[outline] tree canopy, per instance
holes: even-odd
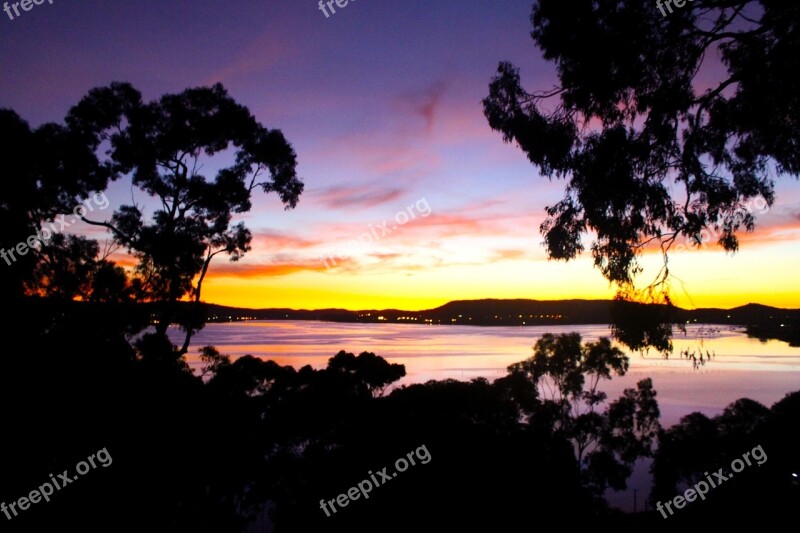
[[[233,223],[234,216],[252,209],[252,191],[276,192],[287,210],[295,207],[305,186],[296,173],[297,155],[280,130],[265,128],[247,109],[232,98],[221,84],[189,89],[148,102],[129,83],[114,83],[93,89],[69,111],[63,124],[48,123],[33,129],[11,110],[0,110],[3,154],[13,179],[3,184],[0,220],[7,229],[1,244],[12,251],[18,242],[27,242],[28,250],[8,260],[12,273],[3,280],[9,294],[17,297],[25,294],[102,302],[135,300],[153,303],[158,316],[157,333],[163,335],[170,323],[178,322],[187,331],[181,354],[186,353],[192,333],[203,326],[202,309],[179,309],[177,301],[187,297],[199,304],[203,280],[214,257],[224,253],[234,262],[250,250],[251,233],[243,223]],[[66,213],[111,231],[115,245],[127,248],[138,261],[130,279],[124,270],[106,261],[96,240],[49,231],[45,238],[28,238],[41,233],[38,228]],[[74,207],[94,192],[105,191],[110,182],[125,177],[151,200],[144,205],[136,198],[131,205],[120,205],[109,218],[98,212]],[[216,169],[213,176],[202,173],[204,165]]]
[[[523,409],[520,413],[531,426],[549,427],[572,443],[584,483],[600,500],[604,491],[610,487],[620,490],[625,487],[636,460],[650,455],[659,426],[660,412],[651,378],[640,380],[636,389],[625,389],[622,397],[605,405],[608,395],[598,388],[601,380],[612,380],[612,375],[624,376],[629,368],[629,359],[619,348],[613,347],[609,338],[602,337],[595,342],[581,343],[581,335],[575,332],[557,335],[546,333],[536,341],[533,357],[508,367],[509,375],[496,381],[499,387],[508,388],[516,398],[525,398],[518,393],[521,383],[526,383],[532,388],[531,395],[540,401],[520,403]]]
[[[277,193],[287,209],[295,207],[304,186],[296,174],[296,154],[279,130],[270,130],[259,124],[248,109],[231,98],[222,85],[188,89],[178,94],[168,94],[145,104],[137,90],[125,83],[114,83],[107,87],[92,90],[67,115],[67,124],[91,138],[99,137],[109,142],[108,156],[116,171],[131,174],[133,184],[161,204],[148,222],[140,205],[125,205],[116,210],[111,221],[84,220],[110,229],[116,241],[134,253],[140,261],[137,267],[149,299],[168,303],[162,313],[157,330],[162,334],[175,316],[170,304],[187,295],[199,303],[203,279],[213,257],[223,252],[234,262],[250,249],[251,234],[243,223],[231,225],[233,214],[250,211],[253,189]],[[202,160],[229,149],[233,150],[233,163],[217,170],[213,180],[201,173]],[[201,319],[183,324],[188,334],[182,352],[186,352],[191,331],[203,324]]]
[[[55,221],[59,214],[71,213],[76,205],[89,198],[91,191],[103,191],[115,177],[113,165],[107,161],[102,162],[96,154],[102,140],[91,132],[75,130],[67,125],[49,123],[33,128],[11,109],[0,109],[0,155],[4,163],[5,180],[0,183],[0,225],[4,229],[0,236],[0,248],[13,251],[19,243],[26,243],[28,247],[26,251],[6,260],[6,270],[0,281],[3,294],[11,298],[19,298],[25,293],[47,292],[47,287],[39,283],[45,271],[51,273],[58,269],[62,275],[72,270],[70,266],[58,267],[52,262],[60,257],[61,253],[49,254],[43,251],[42,244],[33,244],[29,237],[45,237],[38,242],[46,241],[53,231],[43,229],[44,221]],[[66,241],[62,238],[49,242],[55,247],[68,252],[71,261],[93,251],[93,245],[79,238]],[[59,291],[71,290],[85,280],[62,277],[59,281],[71,285],[69,290],[63,284]]]
[[[736,252],[740,233],[755,230],[755,216],[744,206],[755,198],[773,205],[775,178],[800,175],[800,64],[800,7],[788,1],[696,0],[663,16],[653,1],[618,0],[539,0],[531,9],[532,37],[545,59],[555,64],[558,86],[530,92],[522,87],[519,69],[507,62],[500,63],[482,107],[491,128],[501,133],[505,142],[516,142],[545,178],[566,180],[564,199],[546,208],[547,217],[540,228],[549,258],[570,261],[584,251],[586,234],[595,238],[590,247],[595,266],[617,287],[619,300],[670,304],[669,252],[680,236],[699,242],[701,229],[712,228],[719,237],[718,243],[725,251]],[[642,287],[636,277],[642,273],[641,254],[649,248],[662,254],[663,266],[654,279]],[[656,323],[654,335],[629,335],[651,340],[660,348],[670,348]]]

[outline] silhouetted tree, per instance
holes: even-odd
[[[67,123],[74,129],[87,132],[89,137],[102,136],[110,141],[109,155],[117,170],[132,174],[132,184],[157,200],[160,206],[148,221],[140,206],[125,205],[116,210],[110,222],[83,217],[86,222],[108,228],[116,240],[135,254],[139,261],[137,269],[151,300],[164,303],[156,330],[162,335],[176,316],[176,301],[189,294],[194,302],[200,302],[202,283],[213,257],[223,252],[236,262],[250,249],[251,234],[243,223],[232,225],[232,216],[251,209],[251,195],[254,189],[277,193],[287,209],[295,207],[304,185],[296,175],[296,154],[279,130],[270,130],[259,124],[247,108],[235,102],[221,85],[190,89],[146,103],[142,102],[140,93],[127,83],[114,83],[107,87],[94,89],[68,112]],[[202,161],[231,147],[233,163],[218,170],[212,180],[201,173]],[[181,353],[186,353],[193,332],[202,327],[203,317],[186,315],[182,325],[187,333]]]
[[[378,356],[371,352],[363,352],[357,356],[342,350],[328,361],[328,371],[336,374],[352,376],[355,381],[368,389],[370,394],[381,396],[389,385],[405,376],[405,366],[400,364],[390,364],[383,358]]]
[[[659,437],[659,448],[652,467],[654,478],[653,497],[657,499],[669,499],[675,494],[679,483],[692,484],[704,478],[704,471],[713,471],[729,462],[728,456],[740,455],[755,444],[754,438],[763,428],[769,414],[769,409],[757,402],[745,398],[736,401],[726,407],[721,415],[711,418],[699,412],[694,412],[681,418],[679,424],[662,431]]]
[[[533,357],[508,367],[510,376],[519,376],[528,382],[534,390],[539,403],[523,411],[532,427],[549,427],[571,441],[587,487],[591,488],[599,499],[607,487],[623,489],[637,459],[649,455],[660,427],[658,421],[660,414],[650,379],[641,380],[635,389],[626,389],[622,397],[608,405],[603,412],[597,412],[608,396],[598,389],[601,380],[610,380],[613,375],[623,376],[629,367],[628,357],[605,337],[582,345],[580,333],[555,335],[547,333],[536,341]],[[498,386],[507,388],[509,383],[501,381]]]
[[[661,428],[659,422],[660,412],[651,378],[646,378],[637,382],[637,387],[625,389],[622,397],[612,402],[597,426],[590,429],[597,434],[598,446],[586,455],[586,477],[589,485],[599,497],[608,487],[618,490],[623,490],[637,460],[643,457],[649,457],[655,447],[658,435]]]
[[[795,441],[800,433],[797,422],[800,418],[800,391],[787,395],[770,409],[746,397],[729,404],[720,415],[710,418],[697,411],[683,417],[678,424],[661,432],[658,438],[659,444],[651,469],[654,481],[650,499],[651,503],[667,502],[684,490],[699,482],[714,481],[705,496],[675,515],[675,522],[697,523],[698,519],[713,519],[716,523],[733,524],[752,515],[754,509],[766,516],[792,518],[796,513],[795,506],[800,493],[800,484],[797,480],[800,468]],[[742,460],[742,471],[733,475],[732,462],[736,459]]]
[[[622,300],[670,304],[668,251],[680,236],[700,242],[700,230],[711,227],[720,234],[718,244],[731,253],[739,249],[738,233],[755,229],[755,217],[744,205],[757,198],[772,206],[774,177],[785,174],[797,177],[800,171],[800,81],[795,74],[800,68],[800,6],[790,2],[696,0],[662,15],[656,2],[603,0],[541,0],[534,3],[532,12],[533,38],[546,59],[555,63],[560,84],[549,90],[529,92],[522,87],[518,69],[506,61],[501,63],[482,105],[491,128],[502,133],[505,142],[516,142],[544,177],[567,179],[565,198],[546,209],[548,217],[540,228],[549,257],[569,261],[583,251],[582,235],[596,235],[591,251],[596,266],[617,289]],[[669,349],[670,328],[661,326],[666,318],[655,316],[644,325],[645,333],[632,333],[634,344],[651,343],[661,350]],[[645,289],[635,287],[640,268],[639,257],[647,247],[661,252],[664,267]],[[719,72],[718,78],[700,83],[698,75]],[[721,65],[710,65],[714,57],[721,57]]]
[[[201,368],[200,377],[205,377],[206,375],[215,376],[222,368],[231,365],[230,356],[221,353],[213,346],[205,346],[198,349],[200,359],[204,366]]]
[[[62,227],[62,215],[69,213],[92,192],[105,190],[109,182],[117,177],[114,167],[106,160],[101,162],[97,155],[101,140],[100,136],[66,125],[47,123],[33,129],[12,110],[0,108],[0,157],[3,162],[3,179],[0,185],[0,248],[5,251],[2,263],[5,272],[0,278],[0,287],[5,297],[17,299],[28,291],[47,292],[39,283],[44,271],[55,274],[58,255],[66,251],[62,248],[46,253],[53,231]],[[85,239],[79,242],[72,239],[69,253],[80,252],[78,261],[85,263],[95,258],[85,255],[93,245]],[[74,282],[69,282],[70,288],[64,288],[62,296],[71,296],[77,292]],[[64,266],[60,271],[67,272],[71,267]],[[50,265],[41,265],[44,260]]]
[[[98,265],[96,258],[99,252],[99,246],[97,242],[80,236],[59,234],[53,236],[46,245],[42,246],[38,253],[40,257],[34,268],[34,278],[28,282],[28,293],[44,296],[51,296],[66,299],[73,299],[77,297],[87,299],[92,291],[92,278]]]
[[[17,408],[5,420],[5,431],[17,436],[3,448],[13,460],[0,463],[0,501],[14,501],[59,468],[66,469],[102,446],[108,447],[115,463],[65,491],[46,508],[15,517],[12,526],[25,530],[52,530],[80,523],[84,531],[98,531],[123,516],[128,528],[179,531],[240,531],[263,500],[252,499],[275,443],[287,443],[285,449],[314,434],[329,435],[322,415],[299,433],[290,415],[310,410],[303,395],[291,396],[325,373],[303,372],[247,357],[233,362],[209,348],[203,355],[212,362],[209,384],[193,374],[181,351],[161,332],[142,335],[151,311],[178,318],[188,329],[203,324],[201,312],[163,306],[187,295],[200,302],[200,286],[212,257],[223,252],[237,259],[249,246],[250,235],[244,226],[229,224],[233,214],[248,211],[253,188],[277,192],[287,207],[294,207],[303,186],[294,173],[295,154],[278,131],[264,129],[245,109],[231,100],[220,86],[189,91],[146,105],[128,84],[117,84],[93,91],[68,113],[64,125],[46,124],[33,129],[11,110],[0,110],[0,142],[6,176],[0,196],[1,244],[9,260],[0,289],[12,311],[0,324],[3,338],[20,338],[4,359],[0,376],[0,405]],[[89,222],[118,229],[115,239],[139,255],[141,268],[133,278],[121,267],[101,258],[97,242],[63,232],[78,217],[102,216],[74,209],[93,192],[104,191],[110,181],[128,173],[139,188],[168,204],[147,223],[134,217],[137,206],[122,206],[111,219]],[[199,158],[228,149],[235,161],[210,181],[196,173]],[[259,416],[276,413],[269,421],[278,423],[274,436]],[[302,409],[282,405],[281,398],[297,399]],[[286,391],[271,388],[277,381]]]
[[[107,260],[99,260],[91,274],[89,300],[97,302],[126,302],[142,300],[141,288],[140,284],[141,280],[137,278],[130,279],[123,268]]]

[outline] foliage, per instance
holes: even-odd
[[[202,283],[213,257],[223,253],[236,262],[250,249],[251,233],[242,223],[232,224],[233,215],[251,210],[251,195],[254,189],[277,193],[287,209],[295,207],[304,186],[296,174],[296,154],[279,130],[270,130],[258,123],[248,109],[232,99],[222,85],[189,89],[177,94],[168,94],[155,101],[143,103],[140,93],[127,83],[114,83],[107,87],[93,89],[67,115],[66,124],[90,138],[102,138],[110,146],[107,155],[115,171],[132,175],[132,183],[159,203],[149,222],[139,205],[120,205],[110,221],[83,220],[109,229],[118,243],[134,253],[138,260],[137,270],[147,299],[164,303],[156,331],[163,334],[175,316],[174,302],[188,295],[196,302],[200,301]],[[202,175],[203,159],[231,150],[233,163],[218,170],[213,178]],[[191,320],[183,324],[188,336],[181,351],[186,353],[191,334],[202,326],[202,321]]]
[[[697,0],[663,17],[655,2],[538,0],[531,11],[532,37],[545,59],[555,64],[559,84],[551,90],[528,92],[522,86],[519,70],[507,61],[500,64],[482,106],[490,127],[501,133],[505,142],[516,142],[545,178],[566,179],[565,198],[546,209],[547,217],[540,228],[549,257],[569,261],[585,250],[584,235],[595,236],[590,250],[596,267],[617,287],[620,299],[670,305],[669,250],[680,236],[698,241],[702,228],[713,228],[720,236],[717,244],[730,253],[739,249],[739,233],[754,231],[756,218],[743,206],[754,198],[773,204],[775,177],[800,175],[800,80],[792,74],[800,70],[800,28],[793,22],[800,18],[800,7],[793,3],[776,2]],[[619,340],[650,344],[663,351],[672,334],[667,321],[650,327],[648,334],[619,335]],[[637,286],[641,255],[651,249],[661,254],[664,266],[644,290]],[[665,317],[650,317],[655,325]]]
[[[535,343],[533,356],[525,361],[511,365],[508,369],[510,374],[529,383],[541,403],[534,408],[527,407],[522,411],[531,425],[538,427],[550,427],[572,442],[585,483],[599,498],[607,487],[623,489],[637,459],[650,455],[658,429],[660,413],[655,399],[656,393],[649,378],[639,381],[636,389],[626,389],[622,397],[610,403],[603,412],[596,411],[606,402],[607,394],[597,389],[602,380],[610,380],[613,375],[622,376],[628,371],[629,361],[622,351],[612,345],[608,338],[601,337],[598,341],[581,344],[581,336],[577,333],[559,335],[545,334]]]
[[[797,421],[800,416],[800,391],[789,394],[770,408],[748,398],[742,398],[728,405],[721,414],[711,418],[699,412],[694,412],[683,417],[678,424],[659,433],[659,444],[651,470],[654,482],[650,498],[652,504],[669,501],[686,488],[701,481],[715,480],[719,483],[712,487],[700,506],[694,505],[676,519],[696,522],[697,517],[724,517],[732,523],[748,515],[748,510],[757,509],[772,516],[791,516],[800,492],[800,485],[796,477],[800,469],[795,442],[798,435]],[[760,456],[753,455],[742,462],[741,473],[732,474],[731,463],[760,446]],[[727,481],[716,477],[715,472],[720,473]]]

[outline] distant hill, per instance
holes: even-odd
[[[488,326],[512,325],[517,326],[590,324],[610,324],[612,300],[582,300],[483,299],[453,301],[433,309],[418,311],[408,311],[393,309],[352,311],[341,309],[298,310],[285,308],[251,309],[228,307],[207,303],[209,321],[225,321],[255,319],[270,320],[312,320],[337,322],[442,324]],[[675,321],[682,323],[709,323],[781,329],[780,324],[797,326],[800,322],[800,309],[784,309],[756,304],[749,304],[732,309],[704,308],[693,310],[674,308]]]

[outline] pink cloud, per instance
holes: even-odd
[[[287,48],[271,34],[264,34],[254,40],[242,50],[232,62],[208,76],[202,83],[207,86],[219,82],[228,83],[255,73],[262,73],[283,62],[293,60],[296,55],[295,51]]]
[[[208,273],[208,279],[233,277],[236,278],[253,278],[282,276],[304,271],[325,271],[327,269],[321,258],[295,261],[278,262],[267,264],[241,264],[229,262],[224,262],[212,263]],[[348,260],[342,260],[338,263],[343,263]]]
[[[433,83],[426,88],[403,95],[398,98],[398,102],[401,112],[411,111],[411,113],[418,115],[424,119],[426,132],[430,133],[432,130],[437,111],[441,104],[445,92],[450,84],[450,80],[440,80]]]
[[[267,230],[253,235],[252,246],[255,249],[274,250],[287,248],[292,250],[307,249],[318,245],[323,241],[303,238],[283,233],[276,232]]]
[[[398,188],[392,188],[386,189],[384,186],[378,187],[374,185],[357,187],[349,186],[334,186],[323,189],[315,195],[317,200],[330,208],[345,208],[357,206],[364,207],[373,207],[382,205],[390,202],[395,201],[403,195],[405,191]]]

